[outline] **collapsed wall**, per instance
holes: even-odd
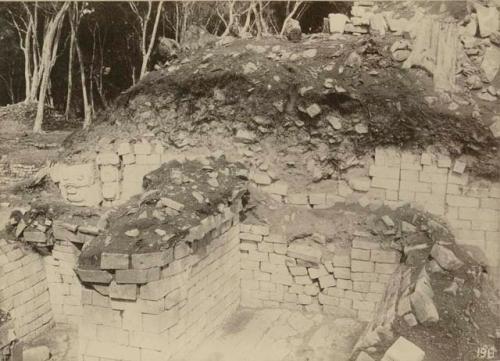
[[[180,162],[161,164],[172,159],[172,155],[153,143],[144,140],[135,144],[129,141],[117,145],[121,153],[107,149],[99,153],[95,161],[82,165],[58,165],[51,172],[66,202],[94,216],[41,218],[17,226],[21,239],[35,247],[47,247],[51,252],[43,257],[33,253],[45,278],[45,293],[54,321],[78,327],[80,332],[80,355],[88,359],[117,360],[152,360],[187,352],[217,330],[225,318],[240,305],[247,307],[280,307],[352,317],[371,322],[367,330],[368,340],[391,327],[396,315],[410,317],[412,306],[400,312],[396,308],[403,293],[413,292],[406,280],[400,288],[401,273],[408,277],[400,263],[404,251],[379,242],[369,232],[359,231],[351,233],[352,241],[347,247],[331,249],[325,240],[316,236],[288,239],[286,233],[269,223],[239,222],[242,209],[240,183],[229,179],[249,179],[251,185],[268,194],[273,202],[298,209],[319,210],[351,205],[373,211],[384,205],[394,209],[406,205],[414,206],[447,219],[461,243],[482,247],[491,266],[499,266],[493,250],[497,247],[499,184],[469,180],[461,162],[439,154],[402,152],[393,148],[377,148],[374,157],[354,171],[349,170],[343,180],[329,182],[328,186],[312,187],[298,193],[284,181],[268,176],[264,170],[236,168],[206,159],[196,160],[183,156]],[[395,225],[385,219],[388,239],[398,232],[411,233],[416,229],[410,222]],[[112,197],[104,195],[108,186],[115,189]],[[144,164],[144,159],[155,159],[154,164]],[[164,229],[164,224],[170,224],[174,229]]]
[[[401,253],[393,249],[385,249],[366,232],[359,232],[353,236],[352,246],[341,249],[332,249],[320,235],[314,239],[296,241],[291,243],[281,234],[269,234],[269,227],[257,225],[241,224],[240,232],[242,305],[249,307],[281,307],[314,312],[321,312],[352,317],[367,321],[373,318],[376,306],[381,300],[390,278],[400,263]]]

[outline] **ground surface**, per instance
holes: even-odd
[[[309,360],[320,361],[347,361],[355,341],[362,331],[363,323],[349,318],[337,318],[333,316],[278,309],[241,309],[225,322],[218,335],[208,339],[192,353],[182,361],[305,361]]]

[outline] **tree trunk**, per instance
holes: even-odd
[[[55,45],[57,51],[57,44],[54,45],[57,33],[60,35],[60,26],[70,3],[69,2],[65,2],[54,17],[49,20],[43,43],[41,63],[43,67],[43,74],[42,74],[35,121],[34,123],[33,132],[38,133],[42,132],[42,127],[46,95],[49,82],[50,73],[55,59],[53,55]],[[57,39],[58,44],[59,39]]]
[[[235,4],[234,0],[233,1],[229,1],[229,15],[228,13],[229,18],[227,24],[226,23],[226,28],[221,36],[223,37],[229,35],[231,31],[231,29],[234,23],[234,8]]]
[[[68,77],[67,94],[65,114],[66,120],[70,119],[69,118],[70,110],[71,106],[72,88],[72,84],[73,84],[72,80],[73,66],[74,46],[75,38],[75,33],[71,30],[70,39],[69,57],[68,62]]]
[[[30,55],[31,47],[31,33],[33,30],[33,24],[30,18],[30,20],[26,34],[23,51],[24,57],[25,67],[24,65],[25,71],[25,102],[28,102],[30,94],[31,82],[31,75],[32,77],[31,70],[31,53]]]
[[[283,23],[282,30],[281,28],[280,35],[282,36],[284,33],[286,29],[287,22],[291,19],[292,19],[295,14],[302,3],[302,1],[296,1],[294,6],[292,10],[287,16]],[[289,5],[289,1],[287,4],[287,9]]]
[[[163,1],[160,1],[158,4],[157,11],[153,28],[150,38],[149,43],[147,51],[144,46],[143,53],[143,57],[141,69],[140,74],[140,79],[145,75],[147,71],[147,67],[149,60],[156,38],[157,31],[162,9]],[[147,39],[143,38],[143,44],[145,45]],[[146,32],[143,32],[143,36],[146,37]]]
[[[30,90],[29,101],[36,101],[40,84],[41,76],[40,53],[39,49],[38,36],[38,6],[36,2],[34,4],[33,26],[32,39],[32,50],[31,54],[33,59],[33,71],[31,81],[31,86]]]
[[[82,56],[80,47],[79,46],[78,39],[75,39],[75,47],[79,64],[80,69],[80,73],[82,92],[84,112],[84,117],[83,128],[86,129],[90,126],[92,119],[91,108],[88,100],[86,82],[85,70]]]

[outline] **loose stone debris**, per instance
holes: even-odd
[[[406,18],[374,2],[355,2],[347,14],[325,14],[325,34],[305,34],[298,21],[290,18],[280,39],[257,40],[221,38],[213,47],[179,54],[179,59],[151,74],[160,80],[140,83],[120,96],[112,115],[63,148],[51,166],[27,167],[5,158],[6,182],[35,175],[22,193],[1,192],[0,285],[0,359],[55,360],[57,349],[23,343],[65,325],[80,332],[66,343],[84,360],[321,360],[392,361],[455,360],[473,351],[471,344],[491,344],[498,339],[498,303],[491,280],[497,271],[500,187],[495,168],[500,125],[496,108],[499,92],[498,9],[475,4],[466,20],[453,22],[418,11]],[[107,128],[120,123],[120,131]]]

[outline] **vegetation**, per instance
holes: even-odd
[[[198,2],[194,1],[164,2],[16,2],[0,4],[0,105],[22,102],[37,102],[37,112],[33,130],[41,133],[44,108],[56,109],[64,113],[67,119],[82,119],[82,127],[89,127],[98,109],[105,109],[116,96],[142,78],[149,70],[169,59],[158,50],[158,43],[165,41],[181,48],[189,39],[193,29],[202,29],[209,34],[220,36],[251,37],[261,37],[273,34],[282,36],[284,25],[291,19],[300,19],[314,6],[310,3],[301,1],[275,2],[256,0],[244,2],[232,0],[224,2]],[[317,23],[313,26],[308,21],[309,31],[318,31],[325,15],[325,4],[321,4],[321,11],[317,11]],[[334,8],[342,5],[333,4]]]

